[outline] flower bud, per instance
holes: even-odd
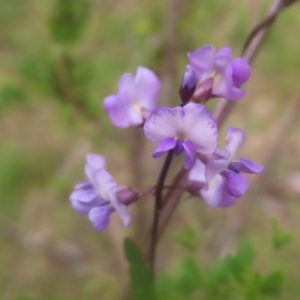
[[[185,73],[183,77],[179,91],[180,96],[183,103],[186,104],[192,97],[196,88],[197,80],[196,75],[193,69],[190,65],[187,65],[186,68]]]

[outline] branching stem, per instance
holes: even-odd
[[[170,150],[168,153],[162,169],[158,180],[157,183],[155,194],[155,202],[154,213],[152,229],[151,234],[150,255],[149,259],[152,278],[154,279],[155,259],[156,247],[157,241],[158,223],[161,210],[162,206],[162,194],[167,173],[171,164],[173,156],[173,150]]]

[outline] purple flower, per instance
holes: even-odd
[[[110,214],[115,211],[119,214],[125,226],[128,227],[130,223],[130,217],[126,206],[136,200],[137,194],[129,188],[125,186],[117,186],[115,181],[111,175],[105,170],[105,160],[102,156],[94,154],[87,154],[86,161],[85,172],[89,181],[81,183],[75,186],[74,190],[69,197],[73,208],[78,212],[82,214],[88,214],[89,219],[93,224],[96,230],[101,231],[105,230],[109,224]]]
[[[138,67],[136,75],[128,73],[124,74],[119,81],[118,94],[116,95],[111,95],[105,98],[104,103],[105,109],[114,125],[121,128],[126,128],[132,126],[138,126],[142,124],[152,110],[155,109],[161,84],[160,81],[154,73],[150,69],[143,67]]]
[[[212,45],[207,45],[191,53],[188,53],[188,57],[191,65],[198,79],[198,86],[194,95],[196,101],[205,101],[212,97],[222,97],[228,100],[236,101],[242,99],[245,95],[245,91],[239,87],[249,79],[251,72],[249,64],[242,58],[231,59],[231,48],[225,47],[216,52]]]
[[[245,135],[243,131],[234,127],[228,127],[227,134],[227,139],[226,146],[224,150],[217,149],[212,156],[205,161],[202,155],[202,161],[197,159],[192,169],[189,174],[189,183],[188,187],[191,193],[200,195],[210,206],[228,206],[234,204],[238,198],[242,196],[248,188],[248,181],[241,173],[258,173],[262,172],[264,168],[260,165],[250,160],[244,158],[234,161],[232,161],[235,151],[245,142]],[[195,187],[196,182],[198,185],[198,191]]]
[[[218,137],[218,132],[216,122],[208,109],[202,105],[194,103],[190,103],[183,107],[178,106],[174,108],[162,107],[157,109],[149,116],[144,125],[144,133],[147,139],[151,141],[159,143],[159,144],[153,154],[154,159],[161,156],[166,152],[172,149],[177,156],[183,151],[185,155],[185,168],[187,169],[191,168],[194,163],[196,152],[207,154],[212,153],[216,148]]]

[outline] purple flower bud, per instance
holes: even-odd
[[[185,73],[183,77],[179,91],[180,96],[182,101],[184,104],[188,102],[192,97],[196,88],[197,80],[196,75],[193,69],[190,65],[187,65],[186,68]]]

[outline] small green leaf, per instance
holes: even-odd
[[[148,269],[146,261],[144,259],[138,246],[132,239],[126,238],[124,242],[124,251],[128,262],[130,267],[129,271],[130,273],[130,279],[132,290],[132,300],[137,300],[141,299],[146,300],[154,300],[154,293],[153,286],[149,270]]]
[[[201,238],[198,232],[195,228],[191,226],[188,226],[182,230],[175,238],[180,244],[189,250],[194,251],[192,250],[196,250],[199,245],[201,241]]]
[[[291,242],[293,238],[293,236],[291,233],[285,232],[279,229],[279,226],[277,220],[274,220],[273,223],[273,247],[276,249],[282,248]]]
[[[283,279],[283,274],[279,271],[274,271],[270,273],[264,278],[263,279],[260,288],[261,294],[269,296],[278,296],[281,294]]]
[[[255,252],[253,246],[250,242],[245,241],[241,243],[239,247],[235,256],[229,256],[228,259],[228,267],[232,274],[239,282],[243,282],[244,278],[243,278],[245,273],[246,273],[248,266],[250,266],[253,261],[255,256]]]
[[[54,2],[54,6],[50,20],[50,28],[54,37],[58,43],[59,42],[64,45],[69,44],[73,44],[79,40],[83,33],[88,21],[90,4],[88,0],[57,0]]]
[[[189,295],[201,287],[202,279],[201,272],[198,266],[198,262],[192,257],[190,256],[186,256],[182,261],[179,270],[179,278],[177,288],[178,292],[183,295]]]

